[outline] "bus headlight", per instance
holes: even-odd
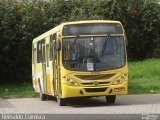
[[[125,79],[125,77],[126,76],[122,75],[116,79],[113,83],[113,85],[115,85],[122,84]]]
[[[70,78],[68,78],[66,79],[67,85],[72,86],[79,86],[77,82],[76,82]]]

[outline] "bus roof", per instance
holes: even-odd
[[[85,21],[76,21],[63,23],[61,25],[74,24],[88,23],[120,23],[121,25],[121,22],[120,21],[106,20],[87,20]]]
[[[108,20],[87,20],[85,21],[80,21],[66,22],[61,24],[56,27],[53,28],[48,31],[33,39],[33,43],[34,43],[47,37],[50,35],[55,33],[59,31],[63,28],[64,25],[75,24],[91,23],[117,23],[121,24],[121,22],[120,21]]]

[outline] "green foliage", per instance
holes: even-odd
[[[33,88],[31,83],[25,83],[21,84],[6,84],[0,85],[0,98],[15,98],[19,97],[17,98],[24,97],[35,97],[39,94],[35,93],[35,92]]]
[[[0,74],[1,78],[1,83],[8,82],[18,82],[31,81],[31,48],[32,39],[49,30],[50,29],[63,22],[82,20],[104,19],[105,20],[117,20],[121,21],[125,28],[128,39],[129,44],[128,49],[128,53],[129,59],[142,59],[156,57],[160,57],[160,5],[155,3],[151,3],[146,0],[83,0],[70,0],[66,1],[62,0],[54,0],[51,2],[37,2],[37,1],[26,3],[28,2],[24,2],[16,3],[12,1],[1,0],[0,3],[0,66],[1,69]]]
[[[160,91],[160,86],[159,88],[160,80],[160,76],[159,72],[160,66],[160,59],[147,59],[149,60],[129,62],[129,92],[130,94],[135,93],[133,94],[140,93],[138,94],[143,93],[159,93]]]

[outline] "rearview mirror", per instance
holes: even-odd
[[[59,39],[56,43],[56,51],[60,51],[61,49],[61,41]]]
[[[127,37],[125,37],[126,43],[127,48],[128,46],[128,41]]]

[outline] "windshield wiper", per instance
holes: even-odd
[[[107,45],[107,43],[109,39],[110,36],[108,35],[105,40],[105,42],[102,49],[102,57],[103,57],[105,49]]]

